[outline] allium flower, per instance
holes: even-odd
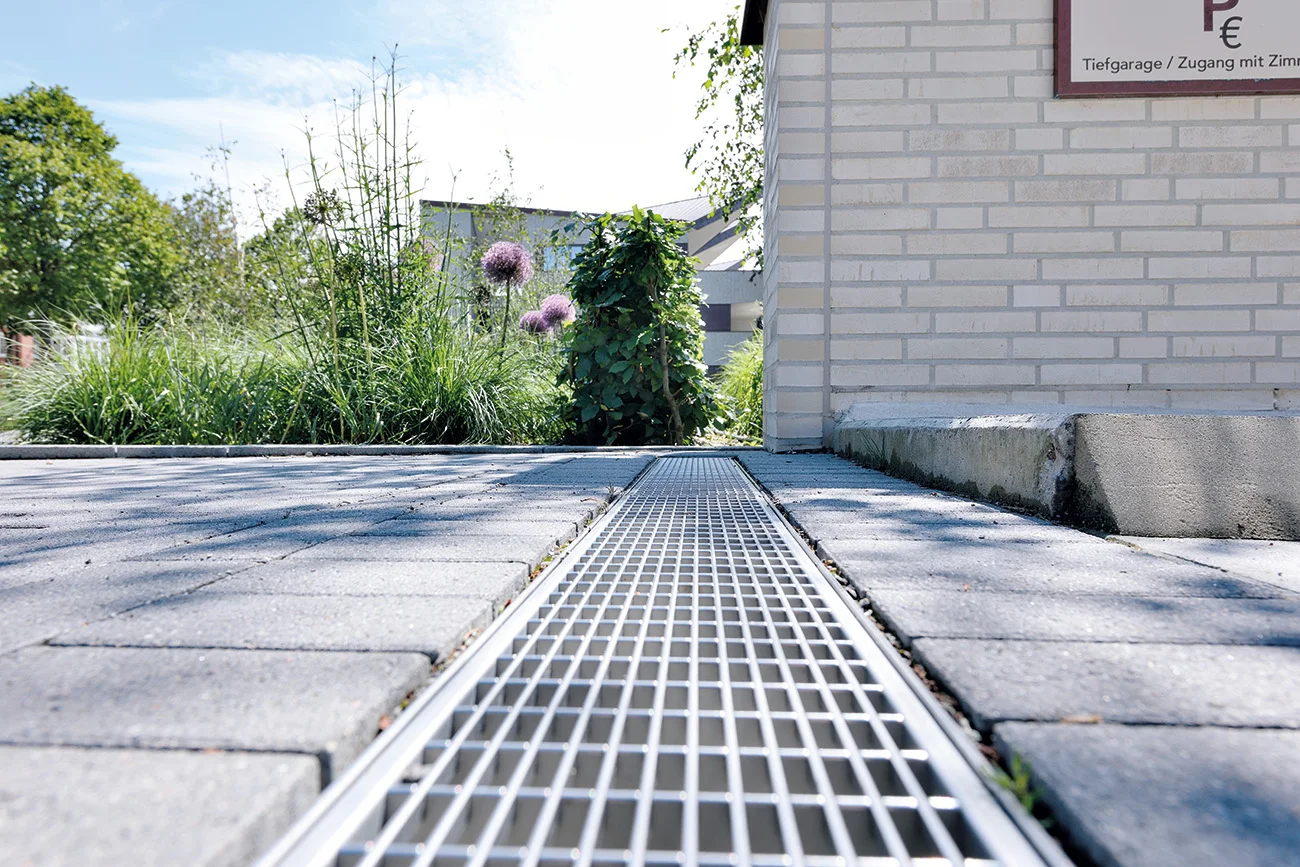
[[[553,329],[561,327],[564,323],[576,321],[576,310],[570,299],[566,296],[561,294],[553,294],[544,299],[539,311],[545,322],[547,327]]]
[[[497,242],[488,249],[481,261],[485,277],[492,283],[518,286],[527,283],[532,275],[532,263],[530,254],[522,245],[512,242]]]
[[[550,330],[542,312],[534,310],[528,312],[523,315],[519,322],[519,328],[526,333],[537,334],[542,334],[546,333]]]

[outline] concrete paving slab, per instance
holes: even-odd
[[[339,561],[343,560],[398,561],[485,562],[513,562],[538,563],[557,546],[554,535],[524,535],[517,531],[513,533],[498,535],[458,535],[446,534],[398,535],[356,535],[332,539],[296,551],[287,557],[287,561],[310,560]],[[467,522],[446,522],[453,526]]]
[[[986,734],[995,724],[1006,721],[1058,721],[1068,718],[1099,718],[1107,722],[1193,726],[1198,725],[1300,729],[1300,650],[1288,647],[1230,647],[1226,646],[921,639],[913,647],[914,656],[958,698],[973,724]]]
[[[435,659],[452,650],[470,628],[485,626],[494,611],[482,597],[447,596],[371,597],[276,596],[199,593],[171,598],[61,635],[51,643],[61,645],[219,648],[281,650],[343,650],[423,653]]]
[[[1002,544],[1064,542],[1091,538],[1073,530],[1009,513],[972,512],[964,514],[916,505],[912,508],[885,510],[877,507],[833,509],[793,505],[786,508],[793,522],[813,540],[848,537],[864,540],[897,540],[916,539],[953,543],[970,543],[985,542]]]
[[[441,536],[452,537],[475,536],[507,536],[511,535],[546,536],[558,545],[572,541],[579,529],[576,522],[553,517],[522,521],[463,520],[424,515],[420,512],[409,512],[408,516],[376,524],[353,535],[362,536],[397,536],[420,537]]]
[[[369,524],[358,522],[349,522],[344,525],[326,530],[285,526],[261,526],[245,532],[220,536],[193,544],[171,546],[151,550],[132,558],[143,561],[177,561],[270,560],[282,558],[332,540],[353,530],[365,529]]]
[[[530,571],[528,563],[484,563],[409,561],[310,561],[290,560],[262,564],[206,586],[200,593],[330,596],[441,596],[477,597],[498,605],[515,595],[524,586]]]
[[[10,586],[0,586],[0,655],[19,647],[43,641],[147,603],[190,591],[252,565],[230,561],[221,563],[148,562],[83,566],[44,567],[30,574],[43,576]]]
[[[560,498],[550,497],[522,497],[518,491],[479,496],[468,496],[434,504],[420,510],[421,514],[456,520],[473,520],[493,522],[524,520],[541,520],[561,515],[578,523],[584,523],[604,508],[605,501],[602,496],[589,496]]]
[[[1078,641],[1269,645],[1300,647],[1300,599],[1216,599],[1177,597],[1058,595],[988,592],[981,593],[878,588],[870,594],[872,606],[905,643],[922,637]]]
[[[0,747],[0,863],[14,867],[244,867],[272,844],[309,805],[319,792],[319,768],[314,758],[292,755],[96,749]]]
[[[422,654],[340,653],[68,647],[33,647],[0,658],[0,743],[12,745],[208,749],[306,753],[319,759],[326,779],[335,777],[373,739],[381,716],[391,713],[407,694],[429,679],[430,660]]]
[[[1180,539],[1127,536],[1117,538],[1142,550],[1171,556],[1223,570],[1232,574],[1249,577],[1300,594],[1300,542],[1226,539]]]
[[[819,548],[863,589],[883,588],[933,590],[1124,595],[1266,598],[1282,596],[1284,592],[1272,586],[1199,565],[1142,554],[1126,546],[1081,536],[1078,541],[1050,542],[1028,545],[967,544],[921,540],[859,540],[851,538],[824,538]],[[838,534],[847,537],[856,532],[855,526],[844,526]]]
[[[0,575],[8,576],[10,580],[91,565],[116,562],[144,555],[155,550],[175,547],[181,549],[230,532],[237,527],[243,529],[251,528],[260,522],[186,522],[177,526],[138,526],[134,520],[104,521],[80,525],[70,524],[54,519],[61,529],[57,532],[48,531],[41,537],[0,543]]]
[[[1300,846],[1300,732],[1148,727],[1007,724],[996,727],[996,742],[1003,753],[1024,755],[1045,798],[1070,835],[1102,867],[1277,867],[1298,862]]]

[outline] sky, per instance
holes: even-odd
[[[515,190],[524,204],[601,212],[692,197],[696,181],[685,168],[683,152],[699,134],[692,112],[702,71],[683,70],[674,81],[673,56],[688,35],[735,8],[736,0],[332,0],[0,0],[0,93],[13,93],[32,83],[64,86],[120,140],[116,156],[159,195],[168,199],[198,185],[197,176],[213,176],[211,148],[227,143],[231,183],[246,220],[254,210],[253,188],[267,187],[272,207],[286,204],[285,162],[299,180],[305,164],[305,129],[322,138],[331,135],[336,104],[347,106],[355,89],[368,86],[375,57],[382,65],[396,46],[404,112],[410,112],[413,140],[424,167],[424,198],[483,201],[501,188],[506,174],[505,149],[513,156]]]

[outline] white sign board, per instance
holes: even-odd
[[[1057,93],[1061,96],[1139,96],[1285,92],[1300,92],[1300,0],[1057,0]]]

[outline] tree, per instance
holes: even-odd
[[[244,267],[244,283],[252,299],[263,307],[262,314],[274,318],[290,319],[296,298],[310,294],[310,245],[313,241],[313,227],[299,209],[291,207],[272,220],[263,210],[260,214],[262,231],[254,235],[243,245]]]
[[[714,410],[712,388],[703,363],[703,324],[699,313],[700,295],[696,279],[696,262],[676,244],[685,230],[685,225],[635,207],[629,217],[604,216],[587,225],[591,240],[575,259],[570,288],[579,311],[568,350],[568,374],[575,389],[568,419],[579,440],[590,444],[617,445],[667,444],[681,445],[711,422]]]
[[[738,233],[746,235],[758,225],[763,197],[764,161],[763,151],[764,119],[763,56],[761,50],[740,43],[741,8],[737,5],[727,17],[690,36],[685,47],[674,58],[679,67],[708,63],[695,116],[704,123],[701,138],[686,150],[686,164],[700,179],[697,190],[709,197],[714,208],[739,217]],[[753,242],[750,255],[762,264],[761,239]]]
[[[180,253],[173,279],[175,300],[193,315],[202,318],[214,317],[234,321],[260,316],[266,312],[246,282],[233,205],[228,190],[210,179],[197,189],[184,194],[171,204],[172,226]]]
[[[39,317],[65,321],[98,309],[116,313],[128,305],[142,315],[157,313],[170,303],[171,279],[177,260],[168,210],[111,156],[118,141],[101,127],[91,113],[61,88],[32,87],[0,100],[0,325]]]

